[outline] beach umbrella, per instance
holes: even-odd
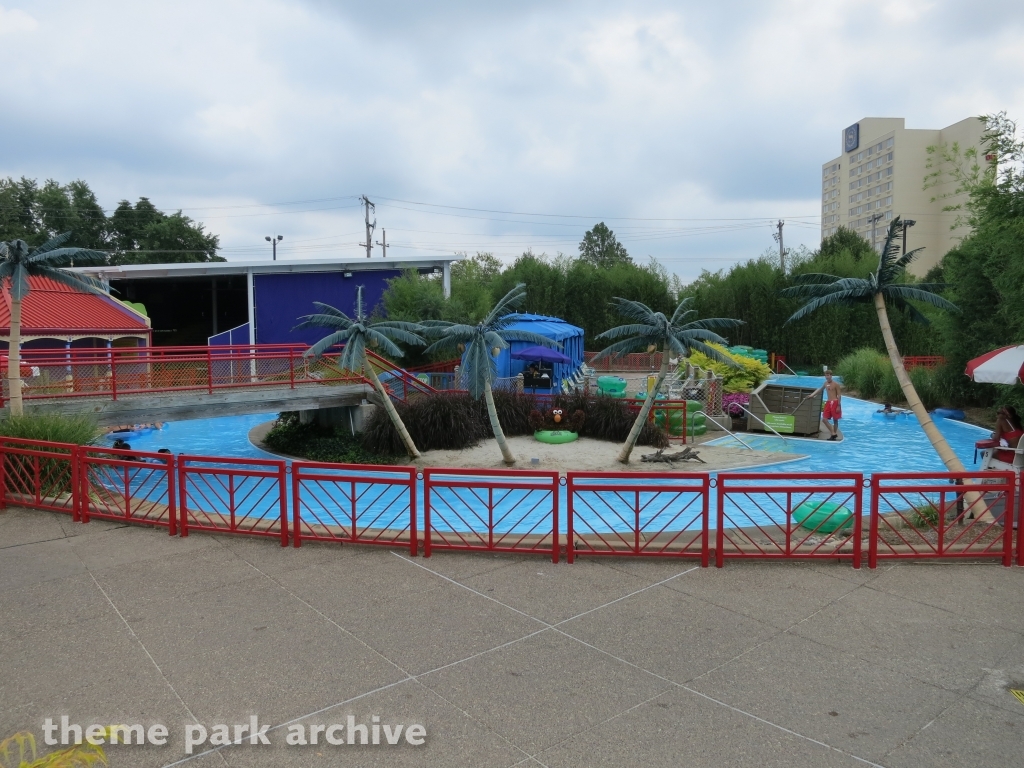
[[[571,359],[559,351],[539,346],[531,346],[512,353],[510,356],[515,359],[567,364],[571,363]]]
[[[981,383],[1009,384],[1024,383],[1024,345],[1014,345],[995,350],[972,360],[968,362],[965,373],[976,382]]]

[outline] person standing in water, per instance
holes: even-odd
[[[803,400],[807,400],[819,396],[823,389],[826,393],[827,399],[822,417],[831,434],[828,440],[833,441],[838,440],[838,429],[839,421],[842,417],[841,404],[841,387],[838,382],[834,381],[832,371],[825,370],[825,383]]]

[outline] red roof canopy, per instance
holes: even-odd
[[[30,291],[23,301],[21,331],[23,336],[53,335],[114,334],[148,334],[150,329],[144,318],[114,300],[104,296],[79,291],[46,278],[29,277]],[[11,317],[11,298],[8,284],[5,280],[0,303],[0,335],[9,337]]]

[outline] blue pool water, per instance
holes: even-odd
[[[841,442],[784,438],[762,433],[744,433],[739,437],[751,448],[779,453],[782,461],[787,455],[803,455],[807,457],[786,464],[781,470],[788,472],[859,472],[944,471],[944,466],[913,414],[886,416],[876,412],[881,408],[880,404],[849,397],[842,397],[843,416],[839,425],[844,438]],[[949,419],[935,418],[936,425],[967,468],[975,467],[974,443],[990,435],[985,429]],[[818,387],[824,382],[823,377],[789,377],[778,377],[779,382]],[[713,445],[743,447],[736,438],[725,436],[709,443]]]
[[[781,463],[775,467],[780,472],[816,472],[941,471],[945,470],[913,415],[887,417],[877,413],[878,404],[844,397],[841,427],[845,440],[835,443],[744,433],[741,438],[754,449],[776,452]],[[164,447],[176,454],[258,459],[278,458],[253,446],[248,439],[249,429],[276,417],[273,413],[168,423],[163,429],[105,437],[103,442],[109,446],[117,436],[127,440],[134,450],[154,452]],[[211,476],[191,476],[189,483],[189,509],[227,513],[229,493],[235,500],[235,512],[253,518],[279,515],[273,478],[247,478],[228,481]],[[660,515],[679,514],[679,501],[674,502],[675,513],[664,508],[672,498],[656,490],[659,481],[645,481],[652,489],[635,497],[630,493],[579,496],[578,509],[590,506],[594,513],[581,509],[583,530],[624,530],[633,524],[632,502],[641,504],[640,518],[658,529]],[[486,517],[486,490],[477,495],[469,489],[438,489],[434,491],[435,525],[438,530],[474,527]],[[543,498],[546,492],[509,491],[495,507],[493,516],[505,518],[507,531],[526,532],[541,525],[551,501]],[[383,521],[393,514],[400,515],[402,504],[399,489],[369,484],[355,483],[356,496],[367,505],[358,512],[363,525]],[[942,418],[935,422],[967,467],[974,466],[974,442],[988,435],[983,429]],[[303,488],[303,509],[316,509],[320,519],[349,506],[342,484],[333,489],[326,486]],[[770,508],[766,498],[753,499],[753,509],[740,510],[730,502],[728,513],[738,526],[770,522],[768,516],[761,515],[758,507]],[[559,487],[560,529],[565,532],[566,499],[565,486]],[[784,377],[787,382],[817,386],[824,380],[819,377]],[[418,518],[423,519],[423,481],[418,482]],[[733,438],[726,436],[710,443],[743,447]],[[691,518],[683,515],[675,523],[692,529]],[[773,471],[755,466],[747,472]]]

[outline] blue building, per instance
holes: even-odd
[[[222,344],[313,343],[323,337],[322,329],[292,330],[302,316],[315,312],[314,300],[329,304],[349,314],[353,314],[357,287],[361,285],[368,313],[379,303],[389,280],[400,275],[403,270],[415,270],[423,274],[437,273],[447,298],[450,294],[450,265],[461,256],[423,258],[410,257],[322,259],[294,259],[86,267],[75,269],[108,282],[118,297],[145,305],[152,324],[154,346]]]
[[[516,321],[509,326],[509,330],[518,330],[532,332],[559,343],[559,351],[570,358],[570,363],[554,363],[552,379],[556,385],[579,369],[584,361],[584,330],[559,318],[524,313],[516,314]],[[531,361],[511,358],[511,354],[527,347],[536,346],[530,342],[511,341],[509,348],[502,350],[497,358],[498,377],[513,377],[526,370]]]

